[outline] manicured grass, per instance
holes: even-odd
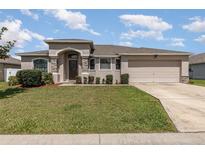
[[[121,87],[119,86],[93,87],[61,87],[53,86],[38,88],[23,89],[21,88],[8,88],[4,83],[0,83],[0,134],[46,134],[69,133],[115,133],[158,132],[177,131],[158,100],[134,87],[126,86]]]
[[[190,80],[190,82],[189,83],[194,85],[205,86],[205,80]]]

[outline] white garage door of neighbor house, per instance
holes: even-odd
[[[130,77],[130,82],[179,82],[180,78],[180,61],[165,61],[149,60],[145,61],[133,60],[128,60],[128,69]]]

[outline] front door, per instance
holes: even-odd
[[[78,65],[77,60],[69,60],[69,80],[75,80],[75,79],[78,74]]]

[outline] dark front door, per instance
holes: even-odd
[[[69,60],[69,80],[75,80],[75,79],[78,74],[78,67],[77,60]]]

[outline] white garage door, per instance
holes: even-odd
[[[130,77],[130,82],[179,82],[180,78],[180,61],[158,61],[152,60],[148,61],[130,60],[128,62],[128,70]]]

